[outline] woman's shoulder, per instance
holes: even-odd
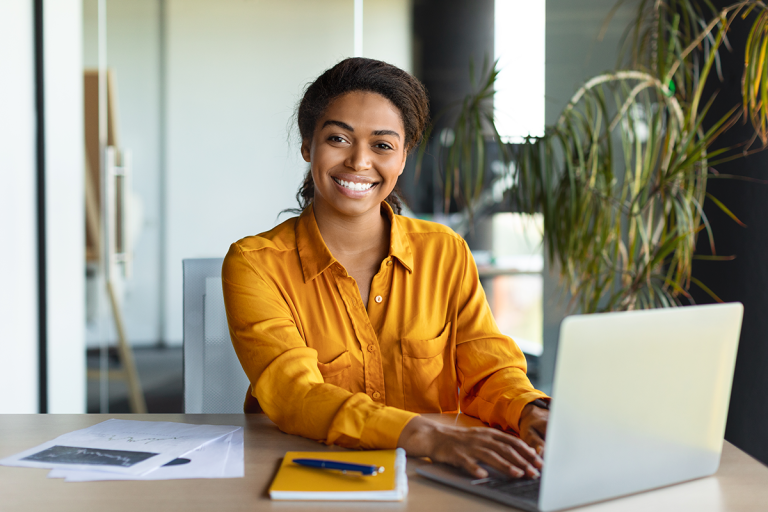
[[[296,249],[295,228],[298,217],[292,217],[278,225],[268,231],[254,235],[245,237],[233,243],[230,252],[234,249],[243,253],[257,253],[263,251],[274,252],[291,251]]]
[[[420,241],[431,245],[438,244],[445,244],[455,246],[464,246],[464,239],[449,227],[441,223],[426,220],[398,215],[397,218],[398,226],[403,234],[413,241]]]
[[[231,282],[241,282],[249,276],[256,274],[264,278],[273,274],[273,270],[283,267],[290,258],[286,258],[287,253],[296,252],[295,227],[297,217],[289,219],[265,232],[243,238],[231,244],[222,266],[222,278]]]

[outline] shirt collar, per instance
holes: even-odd
[[[305,282],[309,282],[323,272],[336,261],[324,241],[317,225],[312,204],[310,204],[301,214],[296,224],[295,230],[297,247],[302,267]],[[381,202],[382,211],[389,217],[391,227],[389,256],[395,258],[411,273],[413,268],[413,256],[407,236],[403,232],[398,219],[389,204]]]
[[[409,273],[413,273],[413,256],[407,236],[403,231],[400,221],[399,216],[395,215],[390,205],[385,202],[381,202],[382,209],[390,220],[391,230],[389,256],[393,257],[399,260],[402,265],[407,269]]]

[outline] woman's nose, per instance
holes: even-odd
[[[351,147],[345,165],[350,168],[356,171],[362,171],[371,168],[371,161],[368,149],[365,145],[356,144]]]

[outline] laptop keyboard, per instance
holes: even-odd
[[[482,488],[498,492],[526,500],[537,501],[540,487],[540,479],[534,480],[504,480],[488,479],[487,481],[475,484],[477,488]]]

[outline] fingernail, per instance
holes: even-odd
[[[489,473],[484,469],[483,468],[479,468],[476,472],[476,476],[479,478],[484,478],[488,477]]]
[[[539,455],[541,455],[543,451],[543,447],[539,445],[539,446],[536,447],[536,453]]]
[[[529,467],[529,471],[532,477],[534,478],[538,478],[540,477],[540,473],[537,469],[533,467]]]

